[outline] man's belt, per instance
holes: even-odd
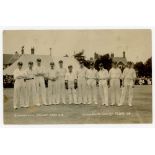
[[[28,78],[30,79],[25,79],[26,81],[29,80],[33,80],[35,78]]]

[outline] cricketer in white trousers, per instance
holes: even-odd
[[[81,68],[77,71],[78,83],[78,103],[82,103],[86,104],[87,102],[87,93],[88,89],[87,88],[86,73],[87,69],[84,67],[82,68]]]
[[[35,80],[35,72],[33,68],[32,70],[28,68],[28,69],[25,70],[27,80],[26,81],[26,107],[29,107],[30,105],[34,105],[38,103],[39,101],[37,95]]]
[[[49,77],[48,84],[48,94],[47,92],[48,99],[48,103],[49,105],[54,104],[58,104],[57,101],[56,95],[57,91],[56,93],[57,89],[56,91],[56,85],[57,71],[54,69],[49,69],[48,72],[48,79]]]
[[[105,69],[103,69],[98,72],[99,86],[99,94],[101,99],[102,105],[104,105],[108,106],[108,88],[107,81],[109,77],[108,71]]]
[[[22,107],[23,107],[27,106],[25,104],[25,86],[26,86],[24,81],[25,73],[23,69],[15,69],[14,73],[13,73],[15,81],[14,86],[14,94],[13,103],[14,109]]]
[[[97,70],[95,69],[88,69],[86,72],[87,83],[88,89],[88,104],[91,104],[93,101],[96,105],[97,103],[97,97],[96,90],[97,92],[96,88],[96,84],[97,74]]]
[[[111,68],[109,72],[110,83],[111,97],[111,105],[115,105],[116,104],[118,105],[120,101],[120,80],[122,76],[122,74],[121,70],[117,67],[118,68]]]
[[[65,94],[66,96],[65,91],[65,79],[66,69],[64,68],[59,68],[57,72],[57,100],[58,104],[61,102],[65,104],[66,104],[66,103]]]
[[[77,103],[76,88],[75,90],[74,85],[75,80],[77,80],[77,77],[75,73],[73,72],[67,72],[65,77],[65,81],[69,82],[68,83],[68,92],[69,100],[69,104],[73,103],[77,104]]]
[[[36,90],[38,101],[39,102],[35,104],[38,106],[43,105],[41,104],[47,105],[46,98],[46,92],[45,83],[44,79],[45,71],[44,67],[40,66],[36,66],[34,70],[35,70],[35,78]]]
[[[132,106],[133,95],[133,91],[134,81],[136,77],[136,73],[134,69],[132,68],[125,68],[123,72],[123,77],[122,75],[123,81],[123,85],[124,85],[122,89],[121,99],[120,100],[120,104],[118,105],[123,105],[124,103],[127,92],[128,92],[128,105],[131,106]]]

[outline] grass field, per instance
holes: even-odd
[[[152,123],[152,86],[137,86],[134,88],[134,92],[133,107],[129,107],[128,108],[127,103],[124,105],[120,107],[114,106],[104,107],[106,106],[101,106],[100,99],[98,98],[99,105],[90,104],[92,105],[63,105],[63,104],[47,106],[35,107],[36,106],[25,109],[24,107],[15,111],[13,108],[13,89],[4,89],[4,123],[7,124],[128,124],[135,123],[133,124],[140,123]]]

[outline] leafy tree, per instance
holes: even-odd
[[[139,61],[141,62],[138,62],[134,65],[135,71],[136,69],[139,77],[144,76],[145,76],[145,67],[143,63],[144,62]]]
[[[152,57],[150,58],[146,61],[144,65],[145,65],[145,76],[150,77],[152,77]]]
[[[112,62],[112,60],[109,54],[104,54],[106,55],[100,55],[99,57],[95,62],[95,67],[98,71],[99,69],[99,64],[102,63],[105,69],[110,70]]]

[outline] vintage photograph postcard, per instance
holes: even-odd
[[[4,110],[4,124],[66,124],[152,124],[152,33],[150,29],[73,29],[62,29],[54,30],[3,30],[3,88],[4,100],[3,104]]]

